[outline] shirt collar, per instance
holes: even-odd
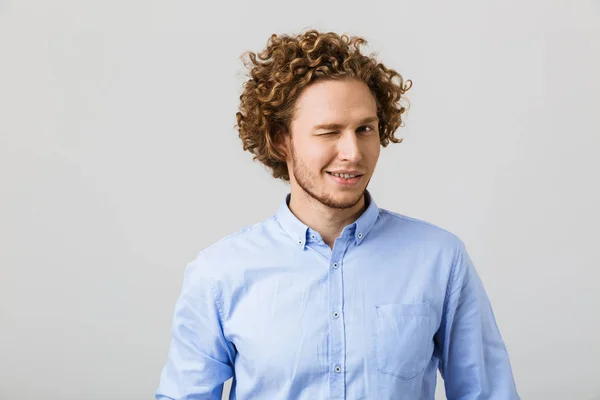
[[[320,234],[312,229],[302,222],[293,214],[289,208],[289,203],[291,196],[289,192],[280,205],[275,216],[283,229],[298,246],[304,248],[307,242],[321,240]],[[379,214],[379,209],[368,189],[365,193],[365,202],[368,206],[355,222],[345,227],[343,231],[351,230],[355,240],[355,244],[358,245],[363,241],[373,226]]]

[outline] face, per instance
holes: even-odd
[[[297,100],[294,118],[291,124],[291,134],[287,138],[288,155],[287,160],[292,191],[302,192],[329,208],[341,209],[354,207],[362,198],[377,164],[380,148],[376,101],[365,83],[353,80],[339,81],[329,80],[315,83],[305,89]]]

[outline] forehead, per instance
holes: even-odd
[[[350,120],[354,119],[359,120],[365,117],[376,115],[377,109],[375,99],[368,87],[368,85],[363,82],[355,80],[345,80],[341,81],[329,80],[314,83],[303,90],[296,103],[294,115],[294,122],[301,124],[308,123],[320,123],[341,122],[338,120]]]

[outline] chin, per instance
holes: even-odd
[[[342,190],[337,189],[329,192],[327,197],[331,200],[331,202],[336,204],[337,208],[350,208],[357,204],[361,199],[364,193],[365,189],[363,188],[355,188]]]

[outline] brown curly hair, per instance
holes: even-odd
[[[294,37],[289,35],[271,35],[264,50],[260,53],[248,52],[243,53],[244,64],[249,70],[249,79],[245,83],[240,99],[239,110],[236,114],[236,127],[243,144],[243,149],[252,152],[254,160],[258,160],[271,169],[273,177],[289,182],[289,176],[285,156],[274,146],[289,129],[293,116],[295,103],[302,90],[315,81],[327,79],[355,79],[365,82],[376,99],[381,146],[386,147],[390,142],[399,143],[403,141],[394,136],[395,131],[403,125],[402,114],[407,110],[408,102],[403,94],[412,87],[412,81],[404,81],[400,74],[378,62],[375,57],[361,54],[360,46],[367,43],[364,38],[337,34],[333,32],[321,33],[314,29],[310,29]]]

